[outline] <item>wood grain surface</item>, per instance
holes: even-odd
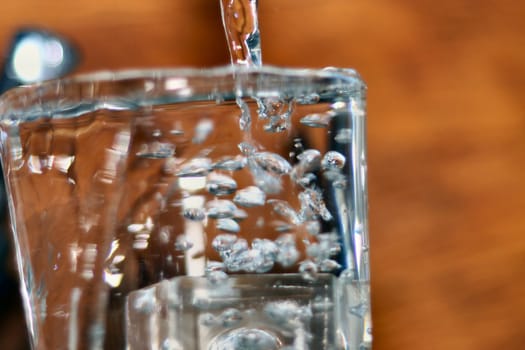
[[[369,186],[374,350],[422,349],[427,350],[517,350],[525,348],[525,153],[525,4],[512,0],[441,0],[370,0],[261,0],[259,5],[264,62],[273,65],[320,67],[325,66],[355,67],[369,84],[368,114]],[[18,0],[2,2],[0,13],[0,52],[5,52],[11,35],[22,26],[41,27],[56,31],[73,40],[82,51],[83,60],[79,71],[156,66],[214,66],[228,63],[227,50],[219,17],[217,0],[109,0],[99,1],[77,0]],[[24,321],[15,305],[0,319],[0,349],[25,349]]]

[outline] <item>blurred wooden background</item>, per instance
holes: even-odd
[[[329,0],[260,0],[260,24],[262,31],[263,59],[266,64],[293,66],[350,66],[358,69],[369,85],[369,116],[368,129],[374,350],[420,349],[461,350],[524,349],[525,340],[525,110],[525,4],[515,0],[441,0]],[[228,63],[227,52],[219,17],[218,0],[140,0],[68,1],[17,0],[3,2],[0,12],[0,53],[5,52],[11,35],[20,26],[38,26],[56,31],[74,40],[84,53],[80,71],[150,66],[214,66]],[[23,321],[16,306],[0,317],[0,349],[25,349]]]

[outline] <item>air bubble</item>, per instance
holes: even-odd
[[[286,174],[290,172],[292,168],[288,161],[279,155],[275,153],[267,152],[259,152],[252,155],[253,159],[257,165],[265,171],[277,175],[281,175]]]
[[[219,317],[221,325],[226,328],[234,327],[238,325],[243,319],[242,313],[238,310],[234,308],[229,308],[224,311]]]
[[[175,153],[175,146],[172,144],[155,141],[150,143],[141,145],[139,150],[135,155],[140,158],[155,159],[163,159],[172,157]]]
[[[221,252],[231,250],[232,247],[237,240],[239,238],[235,235],[231,234],[221,234],[216,236],[212,242],[212,246],[216,251]]]
[[[341,265],[337,262],[335,260],[329,259],[325,259],[319,263],[319,269],[323,272],[332,272],[341,268]]]
[[[208,217],[215,219],[226,218],[231,218],[234,214],[236,209],[237,209],[234,203],[228,200],[217,200],[208,201],[206,205],[207,209],[207,213]]]
[[[329,125],[331,120],[335,115],[335,113],[331,112],[327,112],[325,113],[316,113],[307,115],[302,118],[301,117],[300,123],[306,126],[308,126],[314,128],[325,128]]]
[[[193,243],[188,240],[185,236],[186,235],[180,235],[178,236],[177,236],[175,244],[174,243],[175,250],[180,251],[186,251],[192,248],[193,247]]]
[[[264,205],[266,197],[265,193],[256,186],[249,186],[239,191],[238,190],[233,200],[237,205],[245,207],[251,207],[260,206]]]
[[[337,169],[341,169],[345,166],[346,159],[342,154],[336,151],[330,151],[325,154],[325,155],[322,160],[321,165],[324,170]]]
[[[339,130],[334,138],[336,142],[337,142],[341,144],[347,144],[351,143],[352,139],[352,130],[348,128],[343,128]]]
[[[218,219],[217,221],[216,228],[220,230],[234,233],[238,233],[240,230],[240,225],[234,220],[229,218],[225,218],[223,219]]]
[[[299,268],[299,273],[301,274],[302,278],[308,281],[313,281],[316,279],[318,270],[317,266],[313,261],[309,260],[305,260],[300,263]]]
[[[300,219],[299,216],[296,211],[292,208],[288,202],[281,200],[273,199],[271,199],[266,202],[269,204],[273,207],[274,212],[278,214],[289,222],[295,224],[296,224],[300,223]]]
[[[206,215],[204,209],[200,208],[187,208],[183,210],[183,217],[189,220],[196,221],[201,221],[205,219]]]
[[[209,136],[213,130],[214,126],[214,124],[212,120],[206,119],[204,119],[200,121],[199,122],[195,128],[195,132],[192,141],[195,144],[200,144],[204,142]]]
[[[193,177],[206,176],[211,168],[211,162],[209,158],[196,158],[187,162],[180,167],[176,173],[177,176],[182,177]]]
[[[235,157],[227,156],[220,159],[215,163],[213,164],[212,168],[218,170],[231,171],[235,171],[243,169],[246,163],[246,158],[240,155]]]
[[[215,173],[210,173],[208,176],[206,188],[212,194],[216,196],[223,196],[228,195],[235,192],[237,188],[237,184],[234,179],[226,175]]]

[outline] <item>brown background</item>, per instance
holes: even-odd
[[[264,61],[268,64],[294,66],[350,66],[358,69],[369,85],[369,121],[368,126],[372,293],[375,350],[419,349],[484,350],[525,348],[525,189],[522,183],[525,179],[525,4],[514,0],[391,0],[260,0],[260,18]],[[41,26],[65,34],[83,50],[82,71],[144,66],[212,66],[229,63],[216,0],[111,0],[99,1],[77,0],[19,0],[3,2],[0,9],[0,50],[5,50],[14,31],[22,25]],[[16,309],[0,319],[0,349],[24,349],[23,323]]]

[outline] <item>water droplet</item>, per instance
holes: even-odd
[[[206,119],[204,119],[200,121],[199,122],[195,128],[195,132],[192,141],[195,144],[200,144],[204,142],[209,136],[213,130],[214,126],[214,124],[212,120]]]
[[[300,123],[306,126],[312,127],[315,128],[325,128],[329,126],[331,120],[335,115],[335,113],[328,111],[330,112],[320,113],[315,113],[307,115],[302,118],[301,117]]]
[[[190,220],[195,221],[201,221],[205,219],[206,215],[204,209],[200,208],[185,208],[183,212],[183,217]]]
[[[296,224],[300,223],[300,219],[299,216],[295,210],[290,206],[288,202],[281,200],[274,199],[270,199],[266,202],[269,204],[273,207],[274,212],[278,214],[282,217],[286,219],[288,221],[294,224]]]
[[[211,168],[211,160],[208,158],[194,158],[185,163],[180,167],[176,173],[177,176],[182,177],[199,177],[207,175]]]
[[[343,128],[339,130],[334,138],[336,142],[343,144],[347,144],[351,143],[352,139],[352,129],[348,128]]]
[[[218,196],[222,196],[230,194],[234,192],[237,188],[237,184],[234,179],[226,175],[215,173],[210,173],[208,176],[206,188],[212,194]]]
[[[317,266],[313,261],[309,260],[305,260],[300,263],[299,268],[299,273],[301,274],[302,278],[308,281],[313,281],[316,279],[318,270]]]
[[[206,205],[207,209],[207,213],[208,217],[215,219],[225,218],[229,218],[233,217],[235,210],[237,209],[234,203],[228,200],[217,200],[208,201]]]
[[[341,169],[345,166],[346,159],[342,154],[336,151],[330,151],[325,154],[325,155],[322,160],[321,165],[324,170],[337,169]]]
[[[240,230],[240,225],[234,220],[229,218],[225,218],[223,219],[218,219],[217,221],[216,228],[220,230],[234,233],[238,233]]]
[[[245,207],[249,207],[260,206],[264,205],[266,197],[265,193],[256,186],[249,186],[239,191],[238,190],[233,200],[236,204]]]
[[[240,170],[243,169],[246,163],[246,158],[240,155],[235,157],[227,156],[220,159],[215,163],[213,164],[212,168],[217,170],[234,171]]]
[[[177,236],[175,244],[174,243],[175,250],[180,251],[186,251],[192,248],[193,247],[193,243],[187,239],[185,235],[181,234],[182,235]]]
[[[220,234],[215,237],[212,242],[212,246],[216,251],[220,252],[224,252],[230,250],[234,244],[238,239],[239,238],[235,235],[231,234]]]
[[[290,172],[292,168],[288,161],[279,155],[275,153],[267,152],[259,152],[252,155],[252,157],[256,164],[265,171],[273,174],[280,175],[286,174]]]
[[[153,142],[141,145],[138,152],[137,151],[136,156],[141,158],[156,159],[163,159],[172,157],[175,153],[175,146],[172,144],[155,141]]]
[[[229,328],[232,327],[236,326],[241,322],[243,318],[242,313],[238,310],[234,308],[229,308],[224,311],[220,316],[220,321],[223,327]]]
[[[341,268],[341,265],[337,262],[335,260],[329,259],[324,259],[326,260],[322,260],[319,264],[319,269],[323,272],[332,272]]]

